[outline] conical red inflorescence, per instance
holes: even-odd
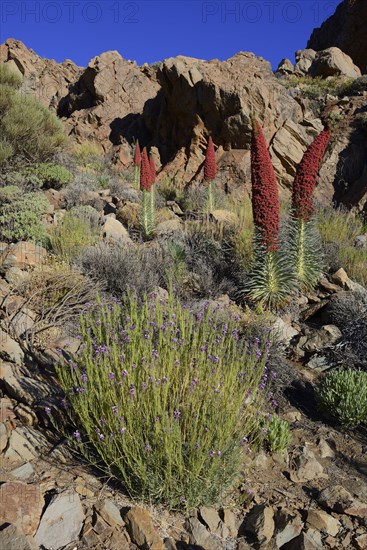
[[[318,172],[324,155],[331,136],[331,130],[327,127],[318,135],[307,149],[297,169],[295,178],[293,183],[292,200],[292,207],[295,217],[307,221],[310,219],[315,209],[313,201],[313,192],[316,185]]]
[[[141,162],[141,153],[140,148],[138,140],[136,143],[134,157],[134,165],[136,166],[140,166]]]
[[[208,142],[205,159],[204,166],[204,181],[214,181],[216,174],[216,156],[213,141],[210,135]]]
[[[140,183],[140,189],[143,190],[150,191],[151,185],[151,173],[149,160],[147,152],[145,146],[144,148],[141,156],[141,160]]]
[[[150,173],[151,178],[150,180],[152,186],[155,183],[156,179],[156,169],[154,160],[153,156],[150,156],[149,162],[150,164]]]
[[[280,218],[280,212],[278,189],[275,173],[262,129],[258,121],[254,118],[252,129],[251,156],[252,194],[252,204],[254,223],[260,234],[262,242],[267,251],[276,251],[278,248],[278,238]]]

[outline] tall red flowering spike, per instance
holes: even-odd
[[[214,181],[216,174],[216,156],[213,141],[210,135],[208,142],[205,159],[204,166],[204,181]]]
[[[140,189],[143,190],[150,191],[151,185],[150,180],[151,182],[151,176],[150,165],[147,152],[145,146],[144,148],[141,156],[141,160],[140,183]]]
[[[134,156],[134,162],[135,166],[140,166],[141,162],[141,153],[139,143],[137,140],[136,144]]]
[[[331,130],[328,128],[322,131],[314,140],[307,149],[297,169],[293,185],[292,198],[292,207],[295,217],[303,220],[308,221],[314,212],[313,196],[313,192],[316,185],[318,172],[331,135]]]
[[[278,248],[278,238],[280,218],[279,209],[280,211],[277,181],[263,132],[258,121],[254,118],[252,129],[251,156],[252,194],[252,203],[253,215],[255,227],[259,230],[263,243],[268,251],[276,251]]]
[[[153,156],[150,156],[150,161],[149,159],[150,165],[151,185],[153,185],[155,183],[156,179],[156,169],[154,160]]]

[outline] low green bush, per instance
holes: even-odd
[[[343,370],[336,370],[326,374],[322,379],[316,389],[316,397],[320,410],[343,425],[349,427],[355,427],[362,423],[367,422],[367,372],[349,369]]]
[[[87,453],[93,448],[109,472],[121,480],[131,496],[151,502],[160,501],[174,508],[217,504],[240,478],[245,466],[245,457],[251,457],[262,442],[261,422],[267,394],[265,368],[268,352],[257,342],[249,344],[240,336],[237,318],[227,310],[223,321],[223,310],[215,312],[208,307],[196,312],[170,294],[167,299],[154,296],[140,300],[134,295],[129,295],[123,303],[102,304],[81,319],[81,350],[70,361],[60,365],[57,370],[75,421],[74,437],[80,442],[80,450]]]
[[[44,163],[33,165],[27,168],[22,172],[26,178],[30,176],[34,176],[38,178],[40,182],[42,187],[46,188],[50,188],[59,189],[64,186],[70,183],[73,179],[73,174],[69,170],[64,167],[59,165]]]
[[[366,232],[366,224],[362,219],[347,211],[340,208],[324,207],[318,209],[317,216],[317,225],[321,238],[324,255],[324,260],[330,270],[335,271],[342,266],[348,274],[350,278],[365,286],[367,285],[367,249],[354,247],[354,243],[357,236],[362,235]]]
[[[17,166],[32,162],[43,162],[49,159],[66,144],[66,138],[62,122],[34,97],[18,91],[22,81],[18,74],[13,71],[5,64],[0,63],[0,166]]]
[[[285,450],[289,445],[291,441],[292,437],[290,432],[289,425],[287,421],[283,420],[274,413],[266,426],[267,433],[266,434],[266,442],[268,447],[271,452],[277,452]]]
[[[98,213],[91,207],[85,206],[80,207],[73,207],[70,211],[66,212],[61,222],[50,230],[50,242],[53,252],[64,260],[68,261],[78,256],[85,247],[95,244],[98,239],[100,230]]]
[[[29,240],[41,244],[47,244],[47,233],[45,223],[42,221],[49,208],[49,204],[46,198],[40,193],[25,193],[19,188],[15,186],[8,186],[0,189],[0,240],[10,242],[14,242],[24,240]]]

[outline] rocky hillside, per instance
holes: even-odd
[[[313,32],[308,43],[307,47],[316,50],[321,50],[333,46],[337,46],[351,57],[356,65],[361,69],[362,73],[367,73],[367,58],[366,43],[367,21],[367,3],[363,0],[344,0],[337,8],[335,14],[322,24],[320,28],[316,28]]]
[[[136,139],[151,150],[158,161],[158,179],[171,178],[180,186],[201,178],[206,144],[210,134],[215,142],[218,164],[218,180],[227,191],[250,186],[250,117],[253,113],[262,123],[282,194],[286,196],[305,149],[322,127],[325,118],[331,117],[334,129],[320,177],[316,198],[325,203],[335,202],[364,211],[366,199],[367,149],[366,131],[367,127],[367,80],[360,72],[367,68],[363,38],[363,26],[366,20],[365,5],[361,0],[341,3],[333,17],[313,33],[307,49],[296,52],[296,64],[284,59],[275,75],[267,61],[251,53],[241,52],[226,61],[206,61],[180,56],[152,65],[139,66],[134,62],[123,59],[117,51],[106,52],[93,58],[85,69],[68,60],[61,63],[42,58],[19,41],[10,39],[0,46],[0,59],[22,74],[24,91],[35,95],[61,118],[72,143],[98,142],[115,165],[124,169],[132,166],[133,143]]]
[[[207,137],[211,134],[218,149],[219,168],[228,185],[249,180],[250,114],[254,113],[264,124],[267,138],[271,144],[270,150],[282,187],[289,185],[305,149],[322,126],[320,120],[303,106],[275,77],[268,62],[249,53],[239,53],[222,63],[217,60],[205,61],[182,57],[172,58],[156,66],[139,66],[123,59],[118,52],[107,52],[91,60],[86,69],[81,69],[68,60],[61,64],[42,59],[18,41],[9,39],[0,48],[0,58],[21,72],[25,79],[25,90],[37,95],[46,105],[55,110],[64,121],[69,135],[76,141],[95,140],[124,167],[131,163],[132,142],[136,138],[144,146],[156,147],[166,171],[184,178],[185,183],[191,181],[201,169]]]

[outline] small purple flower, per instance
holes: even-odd
[[[156,359],[158,358],[158,352],[155,348],[152,352],[152,357]]]
[[[77,393],[83,394],[85,392],[85,388],[81,387],[77,387],[76,390]]]
[[[175,412],[174,410],[174,415],[173,415],[175,420],[179,419],[181,415],[181,411],[177,410]]]
[[[141,386],[143,391],[145,391],[147,387],[147,384],[144,382],[142,382]]]
[[[265,428],[262,428],[262,433],[266,435],[268,432],[267,428],[263,427]]]
[[[49,415],[51,415],[51,408],[49,407],[45,407],[45,409],[44,409],[46,414]]]
[[[162,383],[167,383],[168,382],[168,378],[167,377],[163,377],[162,379]]]
[[[220,457],[222,456],[222,452],[219,450],[217,450],[216,453],[217,456]]]
[[[148,444],[145,446],[145,449],[147,452],[151,452],[152,451],[152,447]]]
[[[84,382],[87,382],[88,381],[88,377],[86,373],[84,372],[81,376],[81,380]]]
[[[106,423],[105,418],[104,420],[103,418],[99,420],[100,423],[103,427]]]
[[[73,433],[74,437],[78,440],[80,440],[81,436],[80,432],[77,430],[74,432]]]
[[[134,396],[136,392],[135,391],[135,386],[136,385],[132,384],[130,386],[129,392],[131,396]]]
[[[214,451],[212,450],[211,449],[208,453],[209,458],[213,458],[214,456]]]
[[[128,376],[128,372],[125,368],[121,373],[124,378]]]
[[[256,350],[255,354],[256,358],[260,358],[262,354],[260,350]]]
[[[114,380],[115,376],[116,375],[112,372],[109,372],[109,378],[110,380]]]
[[[105,438],[105,436],[101,433],[99,434],[98,435],[98,436],[100,440],[104,440]]]
[[[143,335],[145,339],[149,339],[149,332],[145,330],[143,334]]]
[[[115,416],[118,412],[118,407],[116,406],[112,406],[112,411]]]
[[[119,430],[120,434],[121,434],[123,435],[126,431],[126,427],[124,426],[122,427],[120,427]]]
[[[277,373],[274,371],[270,371],[270,376],[272,380],[275,380],[277,376]]]

